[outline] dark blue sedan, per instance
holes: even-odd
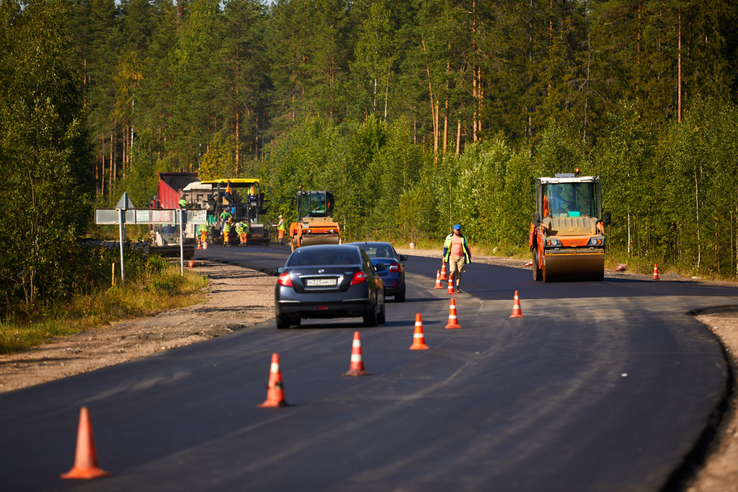
[[[379,274],[385,284],[385,292],[387,296],[394,296],[395,301],[400,302],[404,302],[406,298],[405,273],[402,261],[403,262],[408,260],[408,256],[398,254],[390,242],[357,242],[348,244],[359,246],[368,256],[373,264],[379,272]]]
[[[278,269],[279,276],[275,289],[275,311],[277,327],[281,329],[300,325],[303,318],[363,317],[364,326],[374,326],[385,323],[385,289],[383,280],[367,255],[361,248],[353,245],[315,245],[297,248],[289,257],[284,267]]]

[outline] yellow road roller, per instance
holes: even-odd
[[[329,191],[304,191],[300,189],[297,195],[297,221],[290,225],[291,247],[293,252],[298,247],[321,244],[339,244],[340,238],[340,230],[338,224],[333,220],[334,194]]]
[[[579,176],[578,169],[576,173],[557,174],[553,177],[540,177],[536,179],[537,194],[534,221],[531,225],[529,243],[533,256],[532,267],[534,279],[546,282],[600,280],[604,279],[604,260],[606,247],[605,226],[610,224],[611,216],[609,212],[602,212],[601,182],[599,176]]]

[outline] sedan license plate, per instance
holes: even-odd
[[[337,279],[333,278],[332,279],[307,279],[305,284],[309,287],[322,287],[337,286]]]

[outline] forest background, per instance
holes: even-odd
[[[249,177],[262,179],[270,207],[269,219],[294,216],[292,199],[298,187],[332,190],[336,195],[336,215],[347,237],[421,242],[441,239],[458,222],[473,245],[508,253],[525,251],[534,208],[534,177],[573,171],[602,176],[604,205],[614,218],[609,232],[610,258],[636,265],[658,265],[694,274],[735,278],[738,269],[737,97],[738,3],[728,0],[283,0],[268,4],[254,0],[0,0],[0,236],[5,241],[0,270],[3,309],[41,299],[62,298],[110,277],[104,255],[79,246],[80,239],[94,234],[92,208],[113,206],[124,191],[142,208],[156,193],[157,171],[199,171],[202,177]]]

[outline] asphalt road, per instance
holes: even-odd
[[[447,330],[449,295],[433,288],[438,260],[412,256],[408,262],[408,302],[387,304],[387,325],[364,329],[359,320],[306,321],[301,329],[277,330],[271,321],[217,339],[91,373],[0,396],[0,490],[70,490],[429,491],[658,491],[694,445],[724,390],[727,369],[720,349],[710,331],[684,313],[695,308],[736,303],[737,289],[682,282],[619,280],[562,284],[535,283],[529,271],[478,264],[470,265],[456,300],[461,330]],[[100,465],[115,476],[85,483],[59,479],[73,464],[79,409],[84,404],[90,409]],[[212,248],[197,255],[272,270],[283,263],[289,248]],[[262,410],[272,352],[280,354],[286,398],[294,407]],[[353,331],[360,330],[366,369],[374,375],[360,378],[340,377],[349,367]],[[423,316],[428,351],[410,351],[415,314]],[[511,319],[513,291],[519,289],[524,319]]]

